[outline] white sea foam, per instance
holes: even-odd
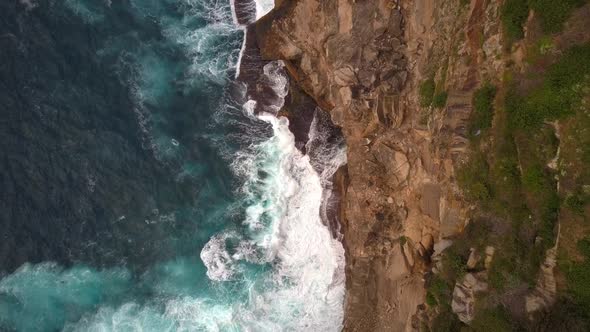
[[[248,31],[247,27],[243,27],[243,32],[244,36],[238,57],[236,65],[236,68],[235,79],[239,78],[242,59],[247,46],[247,35]],[[232,10],[236,26],[238,24],[237,22],[237,18],[235,18],[235,11]]]
[[[330,231],[321,221],[321,204],[326,181],[346,159],[340,145],[330,148],[317,121],[314,126],[312,149],[325,155],[321,175],[312,166],[309,156],[303,154],[296,148],[294,135],[289,131],[289,119],[273,115],[283,104],[288,88],[288,83],[281,62],[271,62],[265,66],[263,80],[272,87],[278,99],[264,112],[254,115],[255,101],[249,101],[243,105],[244,113],[268,124],[272,129],[272,136],[267,140],[239,153],[232,165],[237,175],[247,178],[241,191],[248,203],[243,224],[248,228],[235,253],[228,253],[224,247],[219,246],[219,238],[223,238],[224,234],[213,237],[204,250],[209,258],[211,249],[217,250],[216,259],[204,262],[214,278],[225,277],[229,260],[235,269],[242,261],[272,263],[273,271],[254,281],[247,304],[234,308],[235,319],[242,330],[263,331],[335,331],[340,329],[343,316],[344,278],[344,251],[340,242],[332,238]]]
[[[234,264],[234,260],[229,253],[226,246],[226,242],[231,236],[230,232],[224,234],[216,235],[209,240],[202,250],[200,255],[201,259],[207,268],[207,275],[211,280],[222,281],[230,280],[236,272],[236,268]]]
[[[275,7],[275,3],[274,0],[257,0],[255,1],[256,5],[256,18],[259,19],[266,15],[268,13]]]

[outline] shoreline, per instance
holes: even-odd
[[[248,8],[255,8],[255,1],[247,0],[231,0],[232,14],[236,23],[244,29],[244,38],[236,69],[236,83],[246,83],[248,99],[252,99],[258,101],[254,112],[260,112],[265,106],[264,101],[273,97],[259,79],[263,71],[263,67],[271,61],[262,58],[255,27],[256,18]],[[316,112],[325,112],[329,121],[327,128],[329,136],[342,135],[340,128],[333,124],[328,113],[317,105],[317,102],[300,88],[298,83],[293,81],[292,76],[288,75],[289,79],[289,90],[283,106],[276,115],[285,117],[289,119],[289,129],[295,137],[296,146],[303,154],[307,154],[307,144],[310,139],[309,135]],[[333,238],[339,240],[345,249],[342,228],[342,203],[341,198],[345,194],[339,191],[346,188],[336,188],[338,173],[347,166],[342,164],[332,176],[330,182],[333,185],[329,188],[324,187],[324,193],[322,200],[321,215],[322,222],[327,226]],[[322,170],[316,169],[320,174]]]

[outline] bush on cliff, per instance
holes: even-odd
[[[512,129],[532,129],[537,128],[545,122],[563,118],[573,114],[581,102],[584,90],[590,80],[590,43],[582,46],[573,47],[556,63],[549,68],[542,86],[523,95],[519,94],[515,89],[510,89],[506,97],[505,105],[509,118],[509,122]]]
[[[467,163],[460,167],[457,173],[457,177],[458,183],[464,190],[466,197],[473,201],[483,203],[487,202],[492,196],[488,179],[489,167],[484,155],[480,152],[473,151]]]
[[[511,317],[507,311],[500,307],[495,308],[487,309],[477,311],[476,315],[474,319],[470,325],[469,331],[484,332],[507,332],[514,331],[513,323],[511,321]]]
[[[517,40],[523,38],[523,26],[527,19],[529,11],[529,6],[527,0],[506,0],[503,5],[501,9],[501,18],[503,25],[505,33],[510,40]]]
[[[497,90],[495,86],[489,83],[486,83],[474,93],[473,101],[474,113],[471,128],[472,128],[471,133],[474,134],[478,130],[484,130],[491,127],[494,114],[494,101]]]
[[[542,312],[539,318],[529,330],[536,331],[545,331],[549,332],[556,331],[590,331],[590,312],[588,312],[587,308],[577,303],[569,297],[565,296],[562,296],[558,298],[556,303],[546,312]]]
[[[422,82],[419,88],[420,106],[425,107],[427,107],[431,105],[433,101],[436,86],[435,82],[433,78],[431,78],[427,80],[423,82]]]
[[[565,206],[577,215],[584,216],[585,208],[586,204],[590,201],[590,197],[586,194],[581,189],[577,189],[575,192],[567,196],[565,200]]]
[[[442,92],[436,94],[433,98],[433,100],[432,105],[436,108],[444,108],[446,105],[448,97],[448,93],[446,91],[442,91]]]
[[[541,19],[541,25],[545,33],[555,33],[561,31],[564,23],[569,17],[574,9],[585,4],[588,0],[529,0],[530,6]]]
[[[566,271],[568,289],[577,303],[587,308],[590,308],[590,237],[586,237],[577,243],[578,250],[584,257],[583,261],[571,263],[567,266]]]

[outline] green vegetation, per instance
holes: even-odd
[[[427,282],[428,291],[426,297],[427,304],[431,307],[436,307],[439,313],[433,322],[433,325],[431,331],[460,331],[462,323],[458,320],[457,316],[453,313],[451,307],[453,286],[439,276],[433,275]]]
[[[431,307],[437,306],[438,304],[438,302],[434,296],[429,290],[426,295],[426,304]]]
[[[445,253],[442,259],[443,267],[442,276],[447,280],[459,280],[465,275],[466,271],[466,266],[467,258],[455,247],[450,247]]]
[[[447,284],[444,280],[437,276],[434,276],[429,283],[429,293],[436,303],[450,303],[450,299],[452,294],[452,289],[449,284]]]
[[[494,100],[497,91],[496,87],[489,83],[486,83],[474,93],[473,102],[474,112],[471,127],[471,133],[474,134],[478,130],[484,130],[491,127],[494,113]]]
[[[589,203],[590,199],[587,194],[586,194],[581,190],[577,190],[577,191],[567,196],[565,202],[565,206],[572,211],[580,216],[584,216],[584,210],[585,206]]]
[[[506,0],[501,10],[501,18],[507,37],[511,40],[517,40],[523,38],[523,27],[527,19],[530,9],[533,9],[539,17],[544,32],[549,34],[561,31],[565,22],[570,16],[572,11],[576,8],[585,4],[588,0]]]
[[[464,326],[459,320],[455,314],[450,309],[446,310],[442,310],[434,320],[433,322],[433,326],[431,330],[433,332],[450,332],[461,331]]]
[[[509,93],[506,98],[506,111],[508,112],[510,125],[513,129],[532,129],[537,128],[545,122],[563,118],[573,114],[580,104],[583,91],[582,87],[584,83],[589,81],[590,69],[590,43],[583,46],[574,47],[565,54],[559,62],[550,67],[542,86],[523,96],[518,94],[515,89],[510,89]]]
[[[433,78],[430,78],[422,83],[420,86],[419,90],[420,100],[420,105],[423,107],[427,107],[431,105],[432,104],[435,92],[436,86],[435,82]]]
[[[427,282],[427,304],[438,316],[430,328],[439,331],[500,331],[527,330],[550,331],[566,327],[570,330],[590,330],[590,311],[579,308],[590,308],[590,228],[587,217],[590,200],[590,172],[587,167],[590,157],[590,43],[561,51],[559,43],[553,44],[553,38],[542,36],[531,42],[537,50],[537,61],[523,73],[507,70],[503,84],[499,89],[487,82],[475,92],[473,98],[473,111],[469,129],[470,157],[456,168],[456,179],[467,200],[479,207],[470,214],[471,221],[462,233],[452,239],[453,243],[442,255],[438,273]],[[536,283],[540,266],[544,260],[548,249],[555,245],[557,221],[561,221],[561,234],[569,233],[569,239],[585,234],[582,241],[559,242],[561,250],[558,265],[558,277],[567,287],[567,292],[559,291],[558,302],[570,310],[554,307],[548,312],[542,312],[534,323],[521,321],[511,303],[506,308],[502,307],[506,297],[533,288]],[[466,263],[472,247],[481,255],[488,244],[496,249],[493,260],[487,271],[490,292],[477,295],[475,320],[468,326],[462,326],[449,308],[454,285],[467,273],[476,273],[485,269],[482,260],[468,270]],[[540,6],[570,6],[566,4],[552,4],[547,1],[524,1],[507,0],[503,8],[525,8],[518,17],[518,10],[503,15],[512,15],[510,21],[521,29],[529,7],[539,10]],[[422,83],[421,97],[435,107],[446,104],[433,79]],[[540,17],[547,22],[557,22],[552,14],[548,12]],[[550,163],[557,155],[558,145],[560,149],[558,163]]]
[[[513,262],[509,260],[505,257],[499,257],[493,260],[488,273],[488,278],[490,286],[494,289],[500,291],[504,291],[507,285],[508,276],[505,272],[511,271],[514,267]]]
[[[510,40],[517,40],[523,38],[523,27],[527,19],[529,12],[529,6],[527,0],[506,0],[503,5],[501,9],[501,18],[504,28],[505,32],[507,36]]]
[[[558,62],[548,68],[545,78],[525,92],[513,80],[502,97],[503,106],[495,111],[496,88],[487,83],[475,93],[473,100],[474,109],[472,131],[484,129],[478,138],[472,137],[470,158],[457,170],[457,181],[467,198],[479,206],[475,219],[443,254],[441,271],[439,277],[447,285],[452,285],[466,273],[466,263],[470,248],[475,248],[481,253],[485,245],[493,245],[497,250],[488,272],[488,280],[493,294],[502,294],[524,287],[533,287],[547,249],[555,244],[555,227],[562,204],[582,215],[588,201],[583,190],[579,189],[567,198],[560,199],[555,179],[556,173],[545,165],[556,156],[558,142],[553,127],[545,123],[550,120],[571,118],[573,114],[584,113],[579,110],[584,92],[581,87],[585,85],[590,75],[590,45],[574,48],[564,54]],[[477,310],[476,319],[470,329],[477,331],[511,331],[517,324],[510,321],[510,315],[497,308],[484,306]],[[590,263],[571,264],[566,271],[568,284],[576,303],[590,303],[590,272]],[[437,303],[437,308],[441,308],[445,293],[433,281],[428,288],[431,303]],[[590,253],[590,241],[581,245]],[[550,322],[556,321],[557,317],[550,317]],[[493,144],[482,144],[491,140]],[[581,150],[589,149],[582,145]]]
[[[549,35],[541,37],[535,44],[527,46],[527,55],[525,59],[528,63],[533,64],[537,63],[539,60],[543,59],[545,55],[549,54],[551,51],[555,49],[554,39]]]
[[[522,181],[525,189],[532,193],[538,194],[543,192],[547,187],[547,180],[542,167],[539,165],[535,165],[532,167],[528,168],[524,171]]]
[[[590,308],[590,236],[581,240],[577,243],[578,251],[584,256],[584,260],[582,262],[572,263],[566,271],[568,286],[568,288],[577,304],[578,302],[582,307]]]
[[[448,97],[448,93],[445,91],[441,91],[443,92],[438,93],[433,97],[432,106],[434,106],[436,108],[442,108],[446,106],[447,99]]]
[[[574,9],[586,3],[586,0],[529,0],[530,7],[539,15],[544,32],[549,33],[553,33],[561,31],[564,23],[569,17],[573,9]]]
[[[499,308],[486,309],[478,311],[471,325],[470,331],[483,332],[509,332],[514,330],[511,321],[509,314],[503,309],[498,307]]]
[[[549,331],[590,331],[590,320],[588,308],[580,305],[576,303],[569,297],[562,296],[558,298],[556,303],[551,307],[550,311],[542,314],[530,330],[535,331]]]
[[[402,246],[404,246],[406,244],[407,240],[408,239],[404,236],[401,236],[399,239],[401,247]]]
[[[488,180],[489,174],[489,167],[484,155],[478,152],[474,152],[470,157],[467,163],[462,166],[458,171],[457,178],[459,184],[464,190],[467,197],[472,201],[486,203],[491,197],[490,185]]]

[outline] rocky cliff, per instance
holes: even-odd
[[[457,169],[465,162],[470,145],[469,132],[474,91],[486,82],[501,84],[507,63],[522,62],[522,47],[506,51],[502,38],[500,0],[371,0],[276,0],[276,9],[256,23],[256,38],[264,59],[283,59],[292,80],[324,110],[330,113],[332,121],[342,128],[348,147],[348,166],[337,174],[341,199],[341,222],[347,256],[347,287],[345,331],[415,331],[428,319],[425,307],[425,283],[442,250],[449,246],[447,239],[459,235],[469,223],[475,206],[466,202],[457,184]],[[454,300],[462,321],[469,322],[473,317],[474,296]],[[486,258],[485,269],[476,275],[486,280],[490,261]],[[432,81],[430,100],[423,100],[428,81]],[[470,288],[468,275],[458,286]],[[458,303],[470,303],[467,309]]]
[[[354,331],[401,331],[411,326],[411,318],[424,299],[424,274],[435,241],[462,228],[464,220],[464,207],[455,196],[451,180],[453,174],[453,159],[461,150],[462,137],[460,131],[466,105],[461,104],[462,92],[457,92],[450,112],[434,115],[432,121],[424,122],[424,115],[418,104],[415,86],[422,74],[419,67],[425,66],[428,59],[422,58],[423,50],[433,37],[426,29],[433,20],[434,1],[419,1],[403,5],[391,0],[369,1],[333,0],[299,0],[281,2],[274,11],[257,24],[258,41],[264,58],[284,60],[291,76],[317,103],[324,110],[330,112],[333,122],[342,127],[348,147],[348,164],[342,196],[342,220],[345,246],[347,250],[347,272],[346,329]],[[443,142],[452,146],[442,149]]]

